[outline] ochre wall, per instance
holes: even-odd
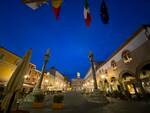
[[[10,52],[3,48],[0,48],[0,55],[3,55],[3,57],[4,58],[0,59],[0,81],[8,81],[13,72],[16,68],[17,64],[16,66],[17,62],[18,62],[22,59],[21,58]]]

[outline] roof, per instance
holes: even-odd
[[[9,52],[17,57],[21,58],[22,60],[22,57],[17,55],[17,54],[9,50],[2,46],[0,46],[0,48],[5,50]]]
[[[144,25],[141,27],[131,36],[122,44],[122,46],[117,49],[104,63],[104,61],[96,62],[95,61],[96,67],[96,72],[97,70],[97,69],[101,67],[102,66],[114,56],[125,46],[128,44],[129,44],[130,40],[131,41],[140,33],[145,29],[147,29],[148,26],[150,29],[150,25]],[[90,68],[88,69],[88,73],[87,71],[85,78],[84,76],[84,80],[87,76],[91,68],[91,65]]]
[[[55,76],[56,72],[57,71],[55,67],[51,67],[48,71],[51,75]]]
[[[132,33],[134,34],[128,38],[116,51],[109,57],[108,58],[106,61],[107,62],[108,61],[113,57],[122,49],[127,45],[130,43],[128,42],[130,42],[135,38],[137,38],[135,37],[145,29],[148,27],[150,27],[150,25],[143,25],[143,26],[139,28],[136,32]],[[105,64],[104,62],[101,66]]]
[[[15,53],[9,50],[2,46],[0,46],[0,48],[5,50],[14,55],[17,57],[21,58],[22,59],[24,58],[20,56],[19,56]],[[30,64],[34,65],[35,67],[36,65],[30,62]]]
[[[96,70],[95,71],[97,71],[97,69],[105,63],[105,61],[95,61],[94,63],[96,66]],[[91,65],[87,72],[85,78],[84,76],[84,80],[87,76],[91,68]]]
[[[59,69],[57,69],[53,66],[47,71],[51,73],[49,74],[52,74],[54,76],[55,76],[57,71],[59,73],[64,77],[65,77],[64,74],[63,74],[59,71],[57,70]]]

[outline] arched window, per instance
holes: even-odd
[[[132,58],[130,54],[130,51],[128,50],[126,50],[122,52],[122,58],[124,62],[124,63],[128,63],[131,62]]]
[[[103,74],[104,72],[103,68],[102,70],[101,68],[99,71],[99,74]]]
[[[17,59],[15,62],[16,65],[18,65],[21,61]]]
[[[148,40],[150,40],[150,31],[149,33],[148,28],[149,27],[145,26],[145,34]]]
[[[2,53],[0,53],[0,60],[3,60],[5,55]]]
[[[111,66],[114,70],[117,69],[117,65],[115,60],[112,60],[111,62]]]
[[[106,68],[104,73],[107,74],[108,72]]]
[[[111,77],[111,81],[110,79],[111,83],[116,82],[116,78],[115,77]]]

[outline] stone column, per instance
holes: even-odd
[[[95,71],[94,62],[93,54],[91,51],[89,54],[89,58],[91,63],[92,69],[92,74],[94,82],[94,90],[90,95],[88,98],[88,101],[94,103],[103,104],[101,105],[106,104],[108,103],[108,101],[104,95],[104,93],[103,93],[99,90],[97,86],[96,75]]]
[[[94,64],[94,56],[92,52],[90,52],[89,55],[89,59],[91,63],[92,71],[93,80],[94,82],[93,81],[94,85],[94,90],[97,90],[98,89],[97,84],[96,76]]]
[[[43,79],[44,74],[46,69],[46,65],[47,65],[50,54],[50,49],[48,49],[44,57],[44,62],[41,73],[40,77],[37,83],[36,84],[34,89],[33,90],[33,94],[36,94],[41,92],[41,86]]]

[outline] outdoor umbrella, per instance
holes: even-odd
[[[24,75],[25,75],[27,70],[29,66],[30,58],[31,58],[32,50],[30,50],[32,49],[28,50],[23,59],[19,64],[16,69],[13,73],[7,84],[5,91],[5,96],[3,100],[2,101],[1,107],[3,111],[4,110],[5,113],[9,113],[10,112],[13,101],[14,101],[16,92],[20,90],[22,87],[24,79]]]

